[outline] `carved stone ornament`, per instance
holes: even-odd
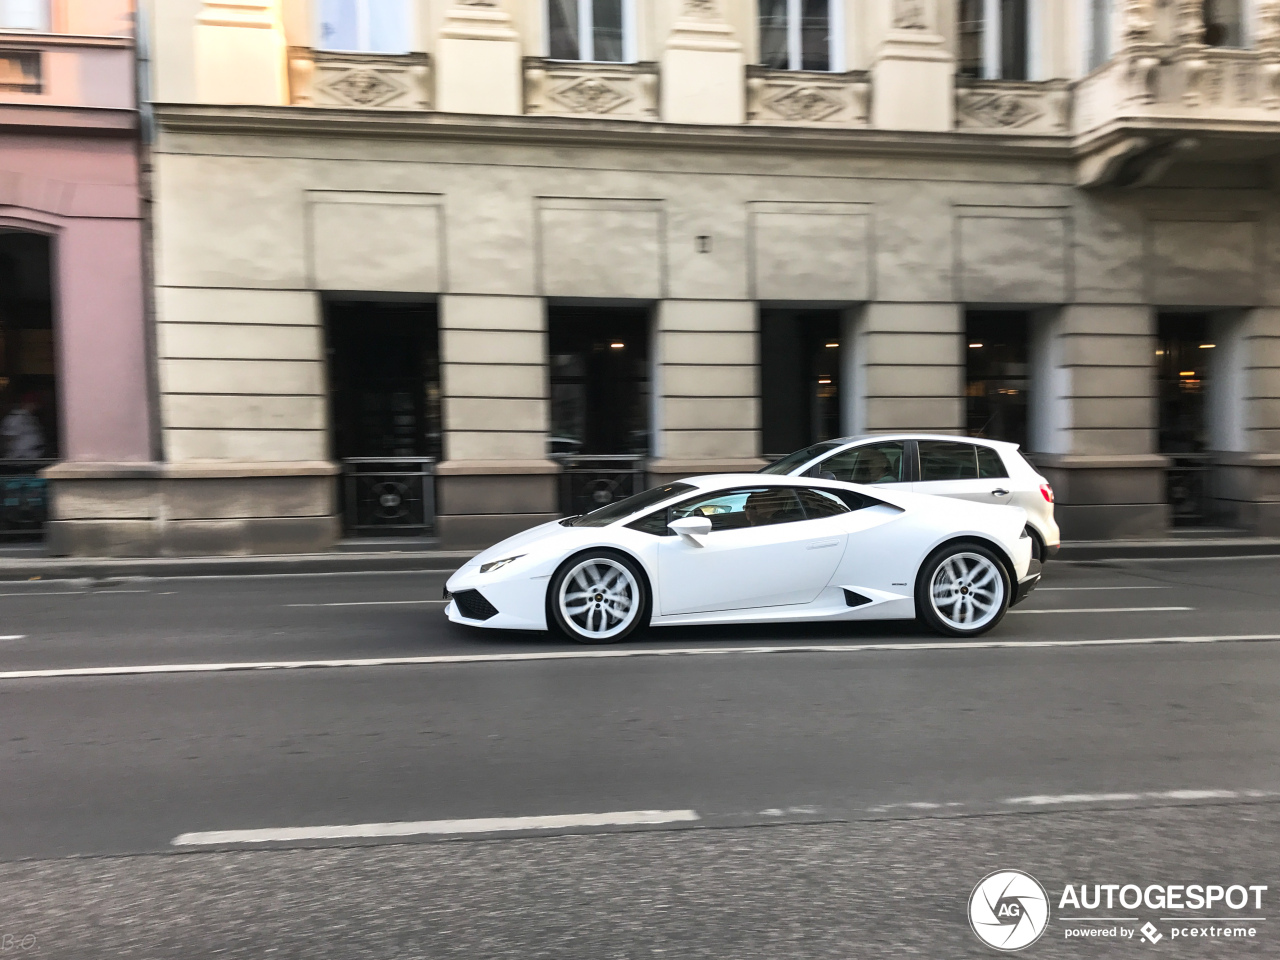
[[[683,0],[682,7],[682,15],[691,17],[706,18],[718,16],[717,0]]]
[[[328,83],[327,87],[342,98],[360,106],[374,106],[387,101],[403,92],[403,88],[379,73],[366,70],[353,70]]]
[[[1141,44],[1149,42],[1152,38],[1155,21],[1152,0],[1124,0],[1123,14],[1124,32],[1125,40],[1127,45]]]
[[[1183,45],[1202,45],[1205,31],[1204,18],[1204,5],[1202,0],[1177,0],[1176,15],[1176,34],[1178,42]]]
[[[1280,52],[1280,0],[1257,0],[1255,28],[1255,46],[1261,51],[1272,53]]]
[[[497,0],[456,0],[457,4],[461,6],[482,7],[487,7],[492,8],[497,6]]]
[[[1043,116],[1043,112],[1024,98],[1004,93],[979,93],[969,97],[963,102],[963,112],[984,126],[1012,128],[1024,126]]]
[[[599,77],[588,76],[577,79],[552,91],[549,97],[576,113],[597,114],[608,114],[634,99],[629,94]]]
[[[894,29],[915,30],[927,30],[928,26],[924,0],[895,0],[893,14],[893,25]]]
[[[786,92],[767,101],[766,106],[772,111],[788,121],[799,122],[816,122],[827,118],[843,109],[844,105],[841,101],[819,87],[813,86],[793,86]]]

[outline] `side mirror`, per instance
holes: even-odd
[[[708,535],[712,530],[712,524],[710,518],[703,516],[689,516],[668,523],[668,528],[689,542],[697,546],[703,545],[696,537]]]

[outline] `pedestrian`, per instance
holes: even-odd
[[[22,396],[18,404],[14,406],[0,423],[0,439],[3,439],[3,458],[9,460],[34,460],[43,458],[45,446],[44,434],[35,412],[39,406],[39,396],[33,392],[28,392]]]

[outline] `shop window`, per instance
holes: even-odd
[[[840,415],[840,311],[827,310],[762,309],[760,313],[762,452],[771,460],[798,449],[841,436]]]
[[[824,71],[840,70],[841,8],[840,0],[758,0],[760,63],[770,69]]]
[[[635,0],[547,0],[549,57],[558,60],[596,62],[633,62],[636,58],[634,42]]]
[[[959,57],[958,67],[960,75],[977,79],[1027,80],[1030,76],[1030,0],[959,0],[958,15]]]
[[[1210,467],[1210,444],[1207,402],[1211,362],[1217,345],[1209,339],[1210,319],[1206,314],[1161,313],[1157,321],[1156,375],[1158,402],[1158,451],[1169,458],[1170,465],[1166,472],[1166,493],[1173,523],[1177,526],[1202,524],[1209,518],[1207,480]]]
[[[0,30],[44,32],[49,31],[49,0],[0,0]]]
[[[409,0],[320,0],[318,5],[317,48],[325,50],[395,54],[409,53],[412,45],[411,17]]]
[[[1027,421],[1029,377],[1029,315],[1020,311],[967,311],[966,316],[966,422],[968,435],[1012,442],[1027,446]]]
[[[1203,0],[1204,42],[1207,46],[1241,48],[1247,45],[1244,10],[1245,0]]]

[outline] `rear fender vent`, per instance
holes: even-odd
[[[850,607],[858,607],[873,602],[871,598],[865,596],[854,591],[844,588],[843,591],[845,599],[846,605]]]
[[[487,599],[476,590],[471,589],[457,592],[453,594],[453,600],[460,613],[466,618],[479,621],[484,621],[496,615],[498,611]]]

